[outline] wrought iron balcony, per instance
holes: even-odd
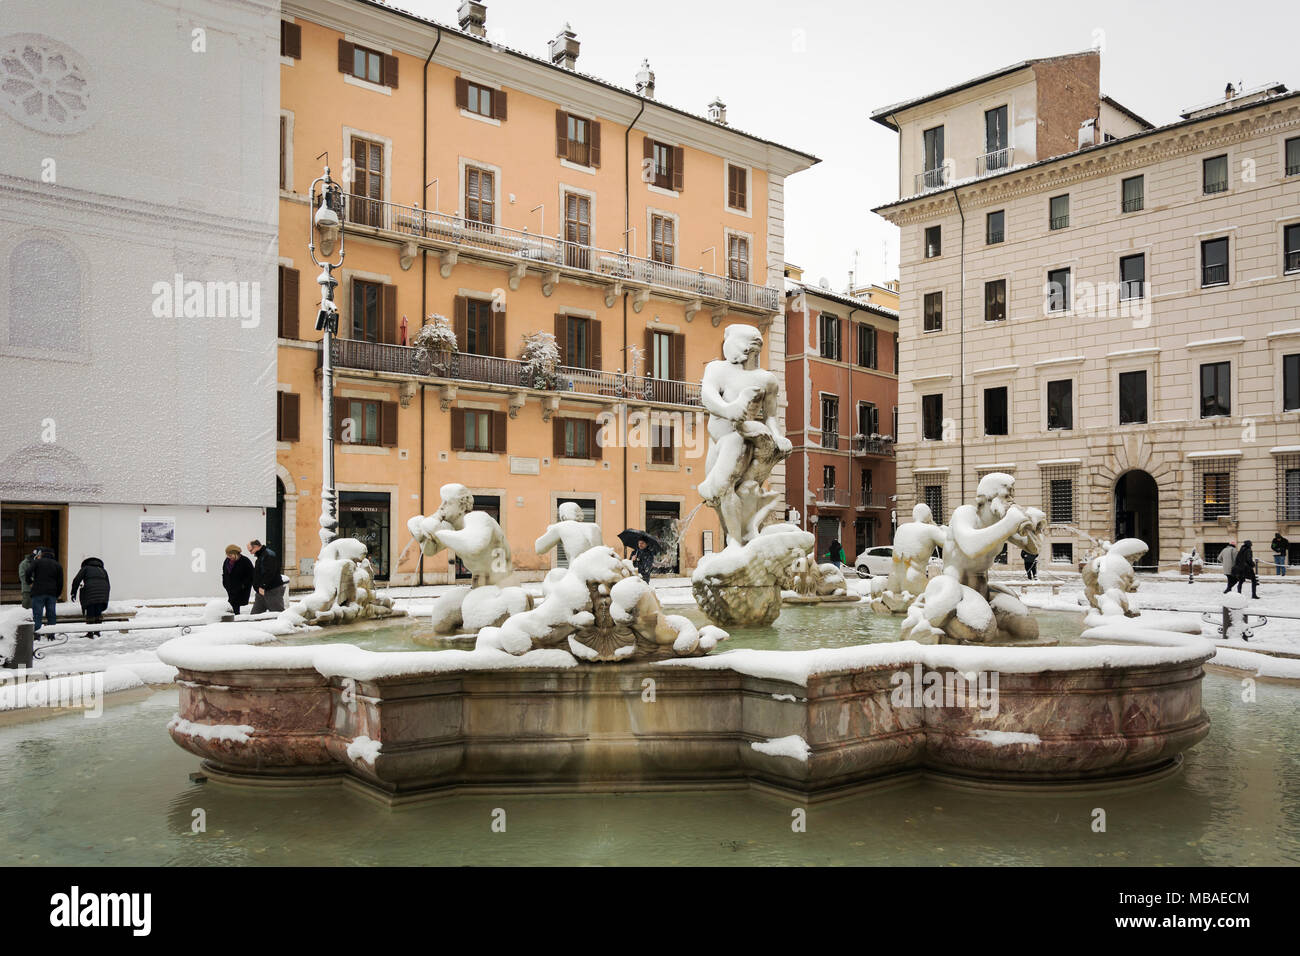
[[[947,166],[941,165],[935,168],[925,170],[915,175],[914,192],[918,193],[944,186],[948,183]]]
[[[599,370],[561,366],[549,375],[540,374],[520,360],[458,352],[432,352],[414,347],[341,338],[332,339],[332,360],[337,369],[352,369],[423,378],[478,383],[513,388],[598,396],[613,401],[643,402],[696,407],[700,405],[700,384]]]
[[[347,219],[351,229],[367,228],[458,250],[474,250],[544,272],[559,271],[584,273],[583,278],[626,283],[634,289],[644,287],[775,313],[781,309],[781,290],[744,281],[628,254],[580,243],[434,211],[350,195]]]
[[[850,503],[850,492],[849,488],[823,487],[817,493],[817,504],[824,506],[849,507]]]
[[[976,164],[977,175],[982,176],[988,173],[1010,168],[1013,164],[1014,156],[1014,147],[1008,146],[977,157]]]
[[[895,450],[892,438],[884,437],[872,437],[864,435],[856,435],[853,440],[852,447],[853,452],[887,456],[895,456]]]
[[[863,508],[884,509],[889,508],[889,496],[881,493],[875,493],[864,488],[859,495],[858,507]]]
[[[837,431],[831,430],[822,430],[816,433],[818,437],[818,441],[821,447],[830,450],[839,450],[839,443],[841,435]]]

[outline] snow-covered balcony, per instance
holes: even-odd
[[[848,507],[850,503],[850,492],[849,488],[831,487],[823,487],[817,492],[816,503],[823,506]]]
[[[885,436],[868,436],[860,434],[853,436],[852,449],[855,453],[876,455],[893,457],[895,453],[894,443],[891,437]]]
[[[608,304],[623,291],[639,293],[638,310],[649,293],[696,301],[695,310],[736,308],[773,314],[781,309],[781,290],[738,279],[631,255],[623,250],[611,250],[589,245],[434,211],[382,201],[349,197],[348,230],[388,237],[405,242],[411,240],[439,255],[443,277],[448,279],[460,256],[498,263],[510,268],[512,289],[527,271],[541,275],[545,288],[554,286],[561,275],[606,283]]]

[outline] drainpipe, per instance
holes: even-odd
[[[441,28],[435,25],[437,36],[435,43],[424,63],[423,73],[422,140],[421,182],[422,186],[422,208],[427,209],[428,111],[428,70],[433,56],[441,42],[442,34]],[[427,384],[421,381],[420,390],[420,457],[419,512],[425,514],[426,456],[426,406]],[[427,314],[427,248],[421,250],[421,325]],[[417,584],[423,586],[424,556],[423,549],[420,549],[417,567]]]
[[[856,426],[857,422],[856,413],[856,407],[853,401],[853,373],[856,357],[851,350],[850,358],[846,363],[846,370],[848,385],[849,412],[852,417],[851,422]],[[848,489],[850,493],[850,503],[849,508],[854,521],[855,537],[854,541],[856,545],[856,528],[857,512],[852,503],[853,474],[851,469],[846,476],[848,480]],[[849,445],[849,465],[850,469],[854,468],[854,461],[852,445],[852,436],[856,428],[849,432],[850,436]],[[846,320],[848,330],[852,330],[852,317],[855,312],[860,310],[856,307],[851,308]],[[841,529],[841,544],[843,544],[844,529]],[[856,345],[856,336],[853,335],[854,345]],[[852,292],[852,283],[850,283],[850,295]]]
[[[640,106],[636,115],[625,129],[625,149],[624,153],[625,193],[623,241],[626,245],[630,227],[630,132],[644,112],[646,103],[644,96],[640,98]],[[628,444],[625,433],[623,437],[622,475],[623,522],[625,528],[630,527],[628,519]],[[623,328],[622,332],[625,373],[629,364],[628,339],[628,292],[624,291],[622,298]],[[627,402],[625,397],[624,404],[625,429],[628,416],[627,411]]]
[[[966,502],[966,476],[964,435],[965,417],[964,394],[965,379],[964,342],[965,329],[964,314],[966,275],[965,262],[965,229],[966,223],[957,188],[955,186],[952,191],[961,219],[959,264],[960,268],[959,319],[959,409],[960,414],[959,433],[960,465],[960,502]]]

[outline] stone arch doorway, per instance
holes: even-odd
[[[1116,540],[1127,537],[1138,538],[1147,544],[1148,550],[1137,569],[1155,571],[1159,564],[1159,490],[1155,479],[1146,471],[1135,469],[1124,473],[1116,480],[1114,492],[1114,532]]]

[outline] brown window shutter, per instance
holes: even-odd
[[[281,20],[281,55],[293,58],[301,58],[301,29],[300,25]]]
[[[681,147],[672,147],[672,189],[676,191],[682,191],[684,184],[684,149]]]
[[[837,319],[838,331],[837,354],[836,358],[842,361],[845,357],[846,333],[846,319]]]
[[[507,413],[500,411],[491,411],[492,421],[492,453],[504,454],[507,449]]]
[[[295,393],[280,393],[282,405],[281,426],[281,441],[295,442],[300,440],[300,396]]]
[[[641,374],[647,377],[652,376],[654,371],[654,355],[655,331],[651,328],[647,327],[645,330],[644,353],[643,365]]]
[[[590,369],[599,370],[603,369],[601,341],[601,321],[593,319],[588,319],[588,328],[590,363]]]
[[[298,339],[299,297],[299,270],[280,266],[280,299],[278,323],[278,334],[284,338]]]
[[[397,290],[395,286],[385,284],[382,288],[382,316],[381,341],[388,344],[398,344],[396,310]]]
[[[653,140],[648,137],[643,137],[643,159],[653,159],[654,154],[653,145]]]
[[[492,95],[492,107],[493,117],[504,122],[507,118],[507,93],[503,90],[495,90]]]
[[[681,333],[672,333],[671,345],[670,378],[679,381],[685,381],[684,355],[685,347],[685,335]]]
[[[563,314],[556,314],[554,318],[555,319],[554,332],[557,343],[559,354],[559,363],[562,367],[568,364],[567,357],[567,317]]]
[[[743,209],[747,207],[748,177],[748,170],[737,166],[735,169],[737,181],[737,201],[736,208]]]
[[[338,40],[338,71],[348,74],[352,74],[354,66],[354,44],[342,39]]]
[[[729,163],[727,168],[728,174],[728,205],[733,208],[737,208],[737,168]]]
[[[601,460],[603,457],[603,448],[598,441],[601,429],[599,421],[593,420],[587,422],[588,428],[588,455],[591,460]]]
[[[553,430],[553,458],[559,459],[564,457],[564,419],[557,416],[552,418]]]
[[[394,55],[384,54],[383,59],[382,73],[384,84],[393,89],[398,89],[398,58]]]
[[[341,396],[335,395],[333,399],[334,421],[334,438],[337,442],[342,440],[343,421],[348,417],[348,409],[350,404],[347,399],[342,398]]]
[[[590,165],[597,168],[600,166],[601,152],[601,127],[600,122],[589,122],[589,136],[590,144],[589,157]]]
[[[456,296],[454,300],[454,310],[453,327],[456,338],[458,349],[462,351],[467,347],[467,325],[468,299],[463,296]]]
[[[466,449],[466,410],[454,406],[450,411],[451,421],[451,450],[463,451]]]
[[[455,94],[455,101],[457,108],[467,110],[468,108],[468,81],[463,78],[458,76],[454,80]]]
[[[568,113],[557,109],[556,114],[556,155],[560,157],[567,158],[568,154],[568,148],[567,125]]]
[[[395,446],[398,442],[397,432],[398,424],[398,404],[394,402],[380,402],[380,443],[385,446]]]
[[[505,335],[506,315],[505,311],[494,311],[492,315],[492,354],[497,357],[505,358]]]
[[[284,395],[287,393],[276,391],[276,441],[283,441],[284,427]]]

